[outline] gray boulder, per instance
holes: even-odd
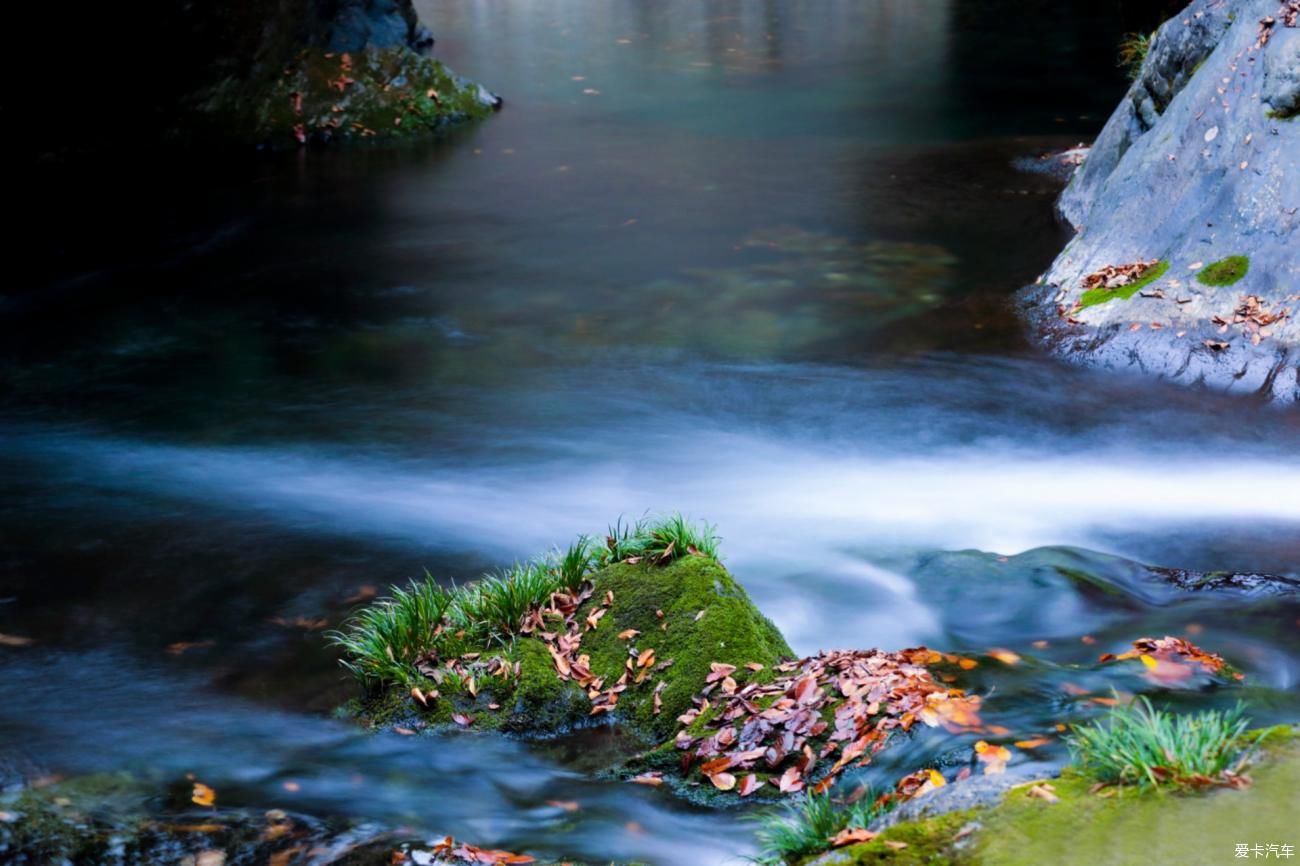
[[[1035,338],[1051,352],[1072,362],[1117,371],[1130,371],[1291,404],[1300,401],[1300,126],[1295,116],[1300,100],[1300,28],[1289,26],[1283,0],[1196,0],[1160,28],[1138,77],[1058,203],[1060,214],[1078,233],[1038,282],[1021,293],[1021,308]],[[1167,272],[1139,290],[1085,294],[1085,278],[1107,267],[1156,260],[1167,263]],[[1213,263],[1243,255],[1249,261],[1243,276],[1233,282],[1227,265],[1215,280]]]

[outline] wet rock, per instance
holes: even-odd
[[[1300,214],[1300,124],[1283,118],[1296,94],[1296,30],[1279,20],[1265,44],[1259,45],[1259,20],[1278,12],[1278,0],[1197,0],[1160,28],[1137,80],[1098,138],[1085,163],[1059,201],[1059,211],[1078,233],[1037,284],[1022,292],[1022,312],[1036,338],[1046,349],[1069,361],[1102,369],[1138,373],[1289,404],[1300,401]],[[1167,272],[1140,291],[1085,299],[1085,277],[1108,266],[1147,261],[1166,262]],[[1239,280],[1213,279],[1207,272],[1211,263],[1244,256],[1249,264]],[[1240,310],[1252,299],[1264,316],[1242,316]]]
[[[995,806],[1002,800],[1008,790],[1030,782],[1054,776],[1056,772],[1043,773],[1043,766],[1017,768],[999,775],[975,775],[959,780],[903,803],[872,824],[872,830],[879,830],[905,823],[955,812]]]
[[[1300,28],[1282,28],[1271,38],[1272,48],[1265,55],[1264,70],[1264,84],[1261,96],[1264,102],[1269,105],[1275,114],[1290,117],[1300,113]]]

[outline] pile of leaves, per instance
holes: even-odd
[[[979,726],[980,698],[936,682],[927,666],[958,659],[922,647],[889,653],[876,650],[827,652],[776,666],[774,679],[738,686],[733,665],[714,663],[703,690],[694,699],[695,707],[678,718],[684,726],[673,743],[682,753],[683,775],[695,767],[716,789],[750,796],[768,783],[783,793],[795,793],[808,788],[818,794],[827,790],[845,767],[867,765],[896,731],[908,731],[916,722],[957,732]]]
[[[1247,295],[1242,297],[1230,320],[1218,315],[1213,317],[1212,322],[1219,326],[1220,333],[1224,333],[1232,325],[1242,325],[1244,333],[1248,335],[1255,346],[1264,338],[1270,337],[1274,334],[1270,327],[1286,319],[1290,314],[1289,308],[1284,308],[1275,313],[1264,309],[1264,303],[1257,295]]]
[[[594,593],[591,582],[585,582],[578,593],[553,593],[548,605],[534,609],[525,620],[520,630],[521,634],[536,634],[547,646],[560,679],[573,682],[583,688],[592,704],[591,716],[611,712],[617,708],[619,696],[629,688],[641,686],[652,674],[665,670],[673,664],[673,660],[656,660],[653,648],[638,652],[630,646],[621,675],[613,684],[607,684],[605,678],[591,672],[589,656],[580,653],[583,634],[596,629],[614,602],[614,591],[606,591],[600,603],[591,609],[580,622],[577,617],[578,610]],[[667,684],[661,679],[654,686],[654,715],[661,711],[660,694]],[[619,634],[620,639],[628,641],[640,634],[633,629]]]
[[[1295,28],[1300,25],[1300,0],[1285,0],[1277,13],[1271,16],[1266,16],[1259,21],[1259,28],[1257,42],[1257,48],[1263,48],[1268,42],[1271,37],[1273,29],[1279,20],[1288,28]]]
[[[431,866],[431,864],[486,864],[486,866],[520,866],[536,862],[534,857],[502,850],[483,849],[464,842],[457,843],[451,836],[447,836],[442,840],[433,844],[429,850],[415,849],[408,851],[394,851],[393,864],[416,864],[416,866]]]
[[[1096,289],[1103,289],[1113,291],[1138,281],[1151,269],[1158,265],[1158,260],[1151,260],[1119,265],[1108,265],[1084,277],[1082,286],[1085,290]]]
[[[1206,651],[1182,638],[1167,636],[1163,638],[1141,638],[1132,642],[1133,650],[1119,654],[1105,653],[1099,659],[1101,663],[1138,659],[1143,665],[1146,678],[1157,685],[1169,686],[1190,680],[1198,671],[1213,676],[1244,680],[1244,674],[1236,671],[1219,655]]]

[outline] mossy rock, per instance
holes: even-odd
[[[249,80],[230,78],[213,87],[199,107],[199,116],[223,128],[220,134],[257,141],[275,148],[291,148],[310,143],[413,138],[491,114],[500,102],[479,85],[457,76],[439,62],[402,47],[346,54],[313,49],[302,50],[273,74]]]
[[[656,666],[641,684],[629,684],[613,713],[592,716],[593,705],[582,688],[560,677],[546,645],[536,636],[518,635],[508,644],[476,646],[467,643],[455,646],[457,653],[504,658],[519,675],[477,677],[472,695],[466,683],[448,679],[438,685],[439,697],[424,707],[402,688],[390,685],[353,704],[350,710],[373,725],[434,729],[462,727],[540,738],[596,723],[614,721],[648,745],[669,740],[678,726],[677,717],[692,707],[692,699],[703,687],[712,662],[733,664],[744,674],[746,663],[758,663],[768,669],[794,654],[774,624],[760,613],[741,586],[716,559],[691,554],[666,565],[618,563],[591,575],[594,591],[575,616],[580,623],[612,593],[613,601],[595,629],[584,631],[579,652],[589,656],[591,672],[611,684],[620,677],[628,657],[653,649]],[[618,637],[630,630],[640,633],[628,640]],[[660,702],[657,711],[654,699],[657,688]]]
[[[891,826],[871,841],[807,858],[799,866],[864,866],[869,863],[902,866],[1030,866],[1047,863],[1057,866],[1150,866],[1154,864],[1214,864],[1233,861],[1237,844],[1298,844],[1294,838],[1296,791],[1300,789],[1300,742],[1293,727],[1279,727],[1252,732],[1262,752],[1248,773],[1255,783],[1244,790],[1219,789],[1206,793],[1163,793],[1116,787],[1093,793],[1091,781],[1069,768],[1058,778],[1048,780],[1058,801],[1054,803],[1028,793],[1033,782],[1012,788],[996,806],[954,812]],[[905,843],[905,848],[889,847],[888,842]]]

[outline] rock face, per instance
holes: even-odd
[[[1197,0],[1160,28],[1138,77],[1059,201],[1059,212],[1078,233],[1039,281],[1021,294],[1022,310],[1036,338],[1051,352],[1071,362],[1111,370],[1136,372],[1237,393],[1252,393],[1283,405],[1300,402],[1300,173],[1300,35],[1294,3],[1277,0]],[[1086,279],[1106,267],[1159,261],[1164,272],[1137,290],[1087,290]]]

